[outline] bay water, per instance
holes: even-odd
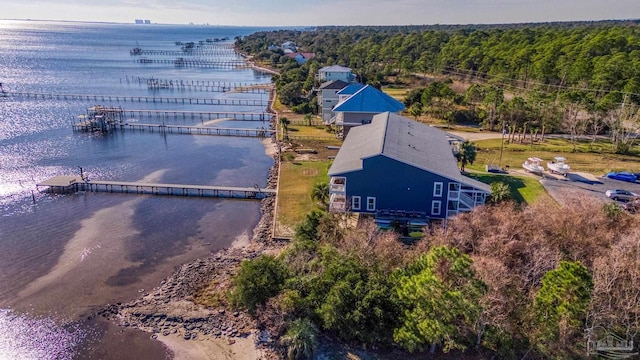
[[[249,237],[260,216],[260,203],[256,201],[85,192],[61,195],[42,194],[36,191],[35,184],[57,175],[79,175],[80,168],[89,179],[237,186],[265,186],[268,171],[273,162],[259,139],[138,132],[114,132],[107,134],[72,132],[71,124],[91,106],[102,105],[128,109],[263,112],[261,107],[74,100],[0,96],[0,359],[155,359],[169,356],[165,349],[147,334],[91,319],[96,310],[109,303],[129,301],[157,285],[179,265],[231,245],[233,241]],[[246,68],[194,68],[160,64],[137,63],[130,53],[132,48],[180,50],[178,43],[208,41],[203,44],[231,44],[234,38],[260,30],[256,28],[177,25],[155,25],[22,21],[2,20],[0,24],[0,82],[6,92],[165,97],[246,99],[267,101],[267,93],[201,91],[195,88],[169,89],[149,89],[146,83],[137,81],[138,77],[188,81],[268,83],[271,76]],[[214,121],[210,118],[168,118],[126,119],[131,122],[254,128],[268,127],[268,123],[257,121]],[[239,58],[224,53],[219,60]]]

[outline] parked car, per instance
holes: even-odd
[[[605,192],[606,196],[614,200],[619,201],[617,200],[624,201],[630,201],[635,200],[638,198],[638,194],[626,190],[620,189],[617,189],[613,190],[608,190]]]
[[[610,172],[605,175],[605,177],[612,179],[624,181],[629,182],[636,182],[637,178],[634,174],[627,172]]]

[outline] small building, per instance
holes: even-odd
[[[490,192],[490,186],[462,175],[459,170],[445,132],[425,124],[416,122],[391,112],[386,112],[374,116],[371,123],[353,128],[346,137],[328,173],[330,177],[330,212],[349,212],[373,215],[377,218],[414,220],[420,222],[446,219],[459,213],[473,210],[476,206],[483,205]]]
[[[329,123],[334,114],[332,111],[333,107],[338,104],[339,100],[338,92],[345,88],[348,84],[341,80],[334,80],[332,81],[328,81],[323,83],[318,89],[317,99],[318,103],[318,113],[321,114],[324,123]]]
[[[281,44],[281,49],[282,47],[283,51],[287,52],[288,49],[289,51],[290,52],[296,52],[297,48],[297,46],[295,42],[291,41],[287,41]]]
[[[354,85],[337,93],[342,99],[332,110],[335,115],[331,122],[334,122],[344,137],[352,127],[370,123],[374,116],[381,113],[386,112],[398,113],[406,108],[404,104],[381,91],[369,85],[360,86],[360,87]],[[351,90],[356,90],[352,95],[345,95]]]
[[[303,65],[306,61],[315,57],[315,53],[303,53],[297,52],[299,53],[287,53],[286,56],[293,59],[298,63]]]
[[[352,72],[352,69],[350,68],[337,65],[332,65],[334,66],[329,66],[319,69],[317,76],[318,80],[322,82],[336,80],[341,80],[347,83],[351,83],[355,81],[355,76]]]

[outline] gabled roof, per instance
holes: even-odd
[[[379,90],[369,85],[366,85],[346,99],[336,105],[332,111],[337,112],[352,112],[375,113],[380,113],[388,111],[393,112],[398,112],[404,110],[405,108],[404,104]]]
[[[363,159],[379,155],[384,156],[473,187],[490,193],[490,187],[482,182],[463,176],[460,172],[445,133],[439,129],[420,123],[411,120],[391,112],[385,112],[374,116],[371,123],[355,127],[350,130],[335,159],[329,171],[329,176],[335,176],[363,169]]]
[[[319,68],[319,72],[351,72],[352,70],[351,68],[345,67],[338,65],[334,65],[330,66],[327,66],[320,69]]]
[[[341,80],[334,80],[332,81],[328,81],[323,83],[319,88],[320,89],[343,89],[349,84]]]
[[[349,85],[345,87],[336,94],[340,95],[352,95],[364,87],[365,85],[359,83],[355,83]]]

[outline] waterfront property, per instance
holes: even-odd
[[[334,65],[332,66],[327,66],[319,69],[317,76],[318,80],[322,82],[336,80],[341,80],[350,83],[355,81],[356,77],[352,72],[352,69],[350,68],[338,65]]]
[[[333,80],[322,83],[318,90],[317,98],[318,100],[318,111],[322,117],[323,123],[328,123],[333,116],[334,115],[332,111],[333,107],[338,104],[339,100],[338,92],[344,88],[349,84],[341,80]]]
[[[475,206],[483,205],[490,192],[490,186],[462,175],[459,170],[450,145],[445,132],[433,127],[416,122],[391,112],[386,112],[374,116],[371,123],[351,129],[339,151],[329,171],[330,181],[330,212],[350,212],[374,215],[378,218],[413,220],[416,224],[436,219],[443,220],[462,212],[471,211]]]
[[[343,90],[347,91],[351,89],[357,90],[352,95],[345,95],[341,92],[338,92],[339,96],[345,96],[332,110],[335,115],[331,122],[334,122],[344,137],[352,127],[358,126],[369,123],[375,115],[386,112],[398,113],[406,108],[404,104],[381,91],[369,85],[365,85],[358,88],[355,84]]]

